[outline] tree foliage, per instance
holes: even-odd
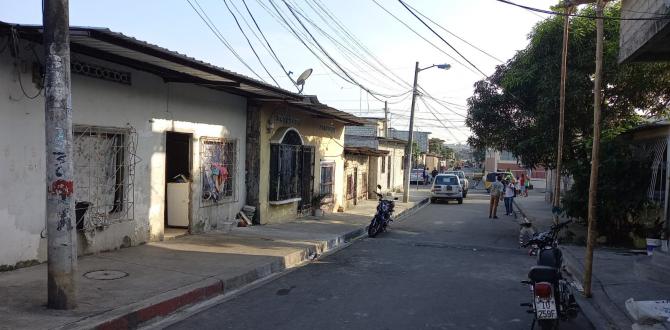
[[[429,146],[429,152],[438,155],[447,159],[452,159],[454,155],[454,151],[450,148],[444,145],[445,141],[441,139],[437,138],[430,138],[428,142]]]
[[[529,34],[529,44],[503,65],[498,66],[493,75],[475,83],[473,96],[468,100],[468,114],[466,123],[473,133],[468,142],[475,148],[491,148],[511,151],[524,165],[554,167],[558,134],[560,69],[562,44],[563,17],[553,17],[538,23]],[[605,20],[605,32],[603,76],[604,95],[602,123],[604,130],[615,128],[635,121],[640,113],[651,115],[666,114],[670,95],[670,68],[668,64],[648,63],[618,64],[619,32],[619,20]],[[587,18],[575,17],[571,19],[566,90],[564,162],[582,161],[589,156],[576,146],[591,138],[592,132],[593,105],[592,76],[595,70],[595,20]],[[620,4],[614,3],[607,6],[606,16],[619,16]],[[580,11],[585,15],[594,15],[594,8],[588,7]]]

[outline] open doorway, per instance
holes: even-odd
[[[171,238],[182,235],[187,233],[190,222],[191,198],[190,183],[192,179],[191,166],[192,168],[192,134],[172,132],[166,132],[165,171],[165,179],[166,184],[165,191],[165,229],[164,234],[165,238]]]

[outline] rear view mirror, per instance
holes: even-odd
[[[381,189],[382,188],[381,185],[377,185],[377,189]]]

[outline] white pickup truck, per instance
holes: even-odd
[[[446,171],[445,174],[453,174],[459,177],[459,181],[460,181],[463,192],[463,198],[466,198],[468,192],[469,186],[469,182],[465,175],[465,171]]]

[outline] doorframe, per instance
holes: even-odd
[[[164,230],[169,227],[168,224],[168,205],[167,186],[169,178],[167,174],[168,168],[168,163],[167,159],[168,155],[167,144],[168,136],[172,134],[189,135],[188,152],[189,181],[188,198],[188,227],[170,226],[170,228],[178,228],[187,229],[188,233],[191,233],[193,222],[192,216],[193,206],[192,195],[193,197],[193,184],[194,178],[193,161],[194,147],[193,149],[194,137],[194,133],[186,131],[176,131],[172,130],[170,131],[165,131],[164,138],[165,153],[164,154],[164,164],[165,164],[163,173],[164,179],[164,198],[163,202],[164,210],[164,215],[163,226]]]

